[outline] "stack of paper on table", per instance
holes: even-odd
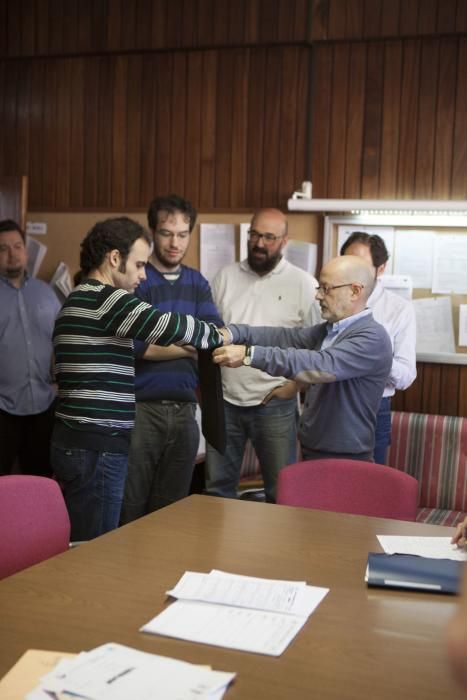
[[[142,631],[197,642],[252,652],[280,656],[330,589],[309,586],[304,582],[272,580],[236,575],[214,570],[208,574],[186,572],[175,587],[166,593],[179,599],[141,628]]]
[[[235,677],[234,673],[214,671],[207,667],[196,665],[170,658],[143,652],[117,644],[109,643],[78,655],[73,658],[65,658],[58,662],[54,669],[41,678],[40,685],[25,696],[27,700],[53,700],[71,696],[78,700],[82,698],[89,700],[128,700],[133,697],[142,700],[153,700],[158,697],[167,700],[221,700],[229,684]]]
[[[392,536],[378,535],[377,538],[381,546],[386,554],[407,554],[421,556],[436,559],[450,559],[458,561],[467,561],[467,551],[452,544],[450,537],[409,536]]]

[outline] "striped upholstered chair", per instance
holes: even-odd
[[[421,414],[393,411],[392,416],[392,443],[388,455],[387,464],[408,473],[419,481],[419,506],[416,521],[454,526],[465,517],[467,509],[467,418]]]

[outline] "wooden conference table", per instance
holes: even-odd
[[[375,534],[451,534],[446,528],[357,516],[351,516],[253,502],[225,500],[196,495],[0,582],[0,677],[7,671],[27,648],[77,652],[112,640],[146,651],[237,672],[237,679],[227,692],[226,699],[257,700],[261,698],[339,700],[385,699],[422,700],[466,697],[453,681],[445,654],[444,629],[457,604],[454,597],[424,593],[368,589],[363,579],[368,551],[380,551]],[[295,579],[330,588],[330,592],[282,656],[275,658],[139,633],[138,628],[162,610],[166,602],[165,591],[174,585],[185,570],[208,571],[213,568],[260,577]]]

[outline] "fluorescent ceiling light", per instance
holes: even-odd
[[[323,199],[301,198],[292,198],[288,200],[288,211],[314,212],[340,212],[344,213],[382,215],[416,214],[452,216],[467,214],[467,201],[463,200],[413,200],[357,199]]]

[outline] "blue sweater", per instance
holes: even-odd
[[[392,364],[392,349],[389,337],[385,329],[369,314],[357,319],[338,335],[333,344],[323,350],[319,350],[326,334],[327,322],[307,328],[285,328],[251,327],[239,324],[229,325],[235,343],[245,343],[255,345],[252,366],[265,371],[274,376],[284,376],[310,385],[307,393],[299,431],[300,442],[306,449],[334,454],[359,454],[372,453],[377,413],[387,378]]]
[[[149,262],[146,266],[147,279],[139,285],[135,295],[163,312],[170,311],[191,315],[222,327],[223,323],[214,304],[209,283],[198,271],[182,265],[180,277],[174,282],[170,282]],[[136,366],[135,389],[136,401],[150,401],[167,400],[197,402],[196,391],[198,383],[197,363],[195,359],[187,358],[163,361],[142,360],[147,347],[144,343],[135,343]]]

